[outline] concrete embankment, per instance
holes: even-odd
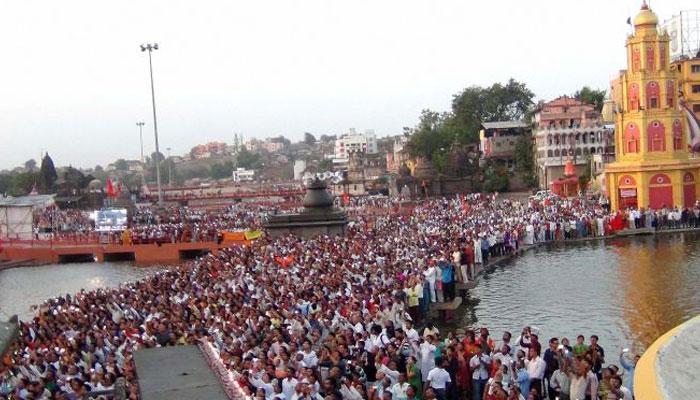
[[[671,330],[655,341],[642,356],[636,367],[634,383],[635,387],[635,396],[637,400],[681,400],[698,398],[695,383],[700,365],[700,346],[698,346],[697,339],[700,335],[700,315]]]

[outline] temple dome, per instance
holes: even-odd
[[[642,6],[640,11],[634,19],[634,27],[647,26],[653,26],[655,27],[658,23],[658,18],[654,12],[650,10],[648,6],[645,1]]]
[[[326,189],[326,183],[317,178],[311,182],[307,188],[306,194],[304,198],[303,204],[306,209],[329,208],[333,206],[333,199]]]

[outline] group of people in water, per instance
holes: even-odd
[[[247,246],[231,247],[120,287],[86,291],[50,299],[38,306],[33,320],[20,322],[20,335],[0,363],[0,399],[75,399],[96,392],[113,390],[118,377],[125,380],[129,398],[138,399],[138,378],[132,353],[138,349],[209,342],[246,395],[266,400],[337,399],[351,400],[462,399],[631,399],[636,356],[623,355],[618,359],[606,354],[595,335],[568,340],[559,332],[541,332],[525,327],[515,335],[503,331],[500,339],[493,338],[487,327],[461,326],[445,330],[430,304],[453,299],[455,283],[475,280],[477,271],[495,257],[506,255],[535,242],[607,235],[619,214],[611,215],[595,203],[575,200],[546,204],[502,199],[495,195],[474,194],[455,198],[428,200],[417,205],[408,213],[399,213],[396,202],[371,202],[371,207],[388,207],[387,215],[352,220],[344,237],[319,236],[310,240],[288,235],[275,239],[261,237]],[[261,209],[240,207],[236,217],[255,224]],[[172,222],[148,219],[143,224]]]

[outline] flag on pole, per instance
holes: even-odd
[[[107,178],[107,185],[106,192],[107,196],[112,198],[116,197],[116,195],[114,187],[112,182],[110,178]]]
[[[679,106],[685,115],[688,123],[688,141],[689,151],[694,153],[696,152],[700,152],[700,122],[692,110],[688,106],[687,102],[682,98],[679,103]]]

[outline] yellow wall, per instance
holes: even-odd
[[[612,209],[619,210],[618,197],[618,189],[626,187],[618,185],[622,176],[629,175],[636,181],[637,199],[637,206],[640,208],[648,208],[649,204],[649,185],[651,178],[658,174],[666,174],[671,180],[673,191],[673,204],[668,206],[684,207],[684,189],[683,178],[686,173],[690,172],[694,175],[696,183],[695,188],[695,195],[696,199],[700,199],[700,185],[696,185],[700,178],[700,168],[697,164],[693,167],[684,165],[679,169],[666,168],[668,169],[658,169],[643,171],[630,168],[615,172],[607,172],[606,181]]]

